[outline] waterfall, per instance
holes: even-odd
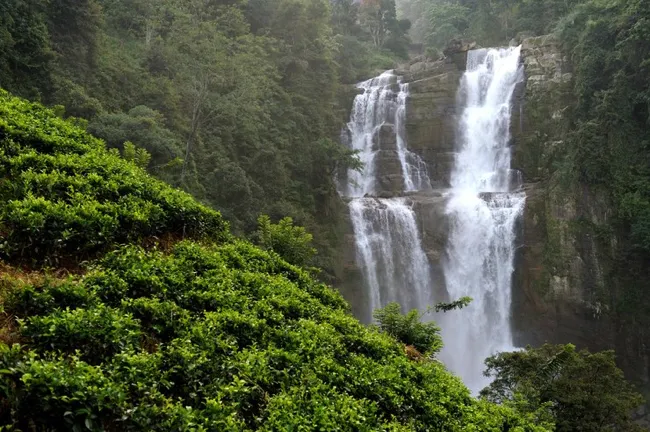
[[[386,182],[382,184],[380,177],[391,173],[384,170],[377,166],[380,158],[391,160],[395,156],[399,162],[399,183],[393,192],[414,191],[430,188],[426,165],[421,158],[407,149],[405,133],[406,100],[408,96],[408,84],[403,84],[400,77],[389,71],[356,85],[362,92],[355,97],[350,121],[347,126],[346,132],[352,149],[357,151],[360,159],[364,166],[363,171],[348,171],[347,188],[343,194],[349,197],[359,197],[376,194],[387,188]]]
[[[393,300],[400,303],[405,310],[426,306],[430,299],[430,280],[428,260],[422,248],[414,213],[404,198],[383,199],[365,198],[350,201],[350,212],[354,229],[358,263],[362,270],[369,297],[369,313]]]
[[[362,272],[368,300],[367,315],[391,301],[398,301],[404,308],[409,309],[428,304],[430,300],[430,271],[427,258],[423,250],[415,215],[409,200],[398,195],[431,188],[425,164],[420,157],[408,149],[405,130],[406,106],[408,87],[393,71],[387,71],[379,76],[358,84],[360,92],[355,98],[350,120],[343,134],[352,149],[357,150],[364,167],[362,171],[348,171],[346,184],[338,189],[350,199],[349,208],[355,240],[357,262]]]
[[[520,191],[521,183],[519,175],[511,169],[510,130],[511,100],[516,84],[523,79],[523,71],[519,61],[520,47],[504,49],[475,50],[468,53],[467,68],[463,76],[459,93],[459,103],[462,110],[458,125],[458,151],[451,177],[451,192],[446,211],[450,221],[450,230],[444,271],[447,289],[452,300],[467,295],[473,298],[472,304],[460,312],[441,316],[445,346],[441,356],[450,369],[462,377],[468,387],[475,393],[490,382],[482,375],[484,359],[498,351],[512,350],[512,336],[510,323],[511,289],[515,250],[515,225],[524,208],[525,194]]]

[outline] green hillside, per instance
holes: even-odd
[[[312,279],[308,273],[283,261],[279,256],[232,237],[219,214],[197,203],[189,196],[154,179],[69,121],[58,119],[52,111],[1,92],[0,96],[1,226],[2,235],[0,362],[0,430],[109,430],[186,431],[295,430],[360,431],[367,430],[543,431],[507,408],[474,400],[466,388],[437,361],[408,359],[403,345],[376,329],[363,326],[349,314],[347,304],[334,290]]]

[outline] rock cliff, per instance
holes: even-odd
[[[606,349],[614,346],[612,323],[607,310],[604,275],[607,264],[607,245],[602,245],[592,227],[608,223],[608,206],[605,198],[574,181],[574,173],[564,171],[560,164],[567,155],[564,142],[570,127],[572,73],[568,60],[562,52],[556,39],[549,35],[522,40],[522,60],[525,66],[526,84],[518,91],[515,118],[513,124],[514,168],[523,172],[528,198],[521,229],[521,247],[515,273],[513,314],[518,344],[538,345],[545,342],[570,343],[593,349]]]
[[[606,191],[594,189],[577,181],[576,173],[567,168],[570,152],[565,143],[572,126],[570,117],[574,102],[572,95],[573,77],[570,63],[553,36],[526,38],[522,42],[522,60],[525,66],[526,84],[518,90],[515,116],[512,133],[514,150],[513,167],[523,172],[528,198],[520,233],[521,245],[516,266],[513,288],[513,322],[517,344],[570,343],[593,350],[616,349],[619,364],[633,381],[644,386],[648,385],[648,353],[643,329],[638,329],[626,319],[624,310],[616,305],[622,288],[615,275],[616,263],[617,235],[613,232],[611,208]]]

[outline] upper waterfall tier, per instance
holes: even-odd
[[[364,166],[362,171],[349,171],[344,185],[341,189],[342,194],[349,197],[362,197],[368,195],[396,195],[405,192],[430,189],[430,185],[426,165],[419,156],[408,150],[405,137],[406,100],[409,94],[408,85],[403,83],[400,76],[395,75],[393,71],[387,71],[377,77],[360,83],[358,87],[362,92],[355,98],[350,120],[343,132],[343,139],[352,149],[357,151]]]
[[[459,123],[459,150],[451,177],[451,185],[454,190],[462,190],[474,192],[506,192],[518,187],[519,176],[511,171],[510,127],[511,101],[515,87],[523,78],[523,69],[519,61],[520,47],[505,49],[481,49],[468,52],[467,69],[462,79],[459,97],[462,111]]]

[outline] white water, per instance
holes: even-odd
[[[408,150],[405,139],[405,107],[408,94],[408,85],[401,82],[401,78],[391,71],[387,71],[376,77],[358,84],[358,88],[364,91],[355,98],[350,120],[347,126],[351,148],[358,151],[359,158],[364,165],[363,172],[349,171],[347,186],[343,195],[351,197],[360,197],[378,192],[377,176],[383,174],[376,172],[376,158],[380,150],[396,150],[402,170],[404,185],[404,191],[414,191],[430,188],[430,185],[425,163],[415,154]],[[382,148],[382,144],[379,140],[379,131],[382,125],[392,125],[396,138],[396,149]]]
[[[440,356],[451,370],[461,376],[468,387],[475,393],[490,382],[482,375],[484,359],[498,351],[513,350],[510,320],[512,274],[514,269],[515,245],[515,225],[524,208],[525,193],[516,191],[520,186],[518,176],[510,170],[511,152],[509,147],[511,110],[511,98],[516,85],[524,76],[519,60],[520,48],[503,49],[477,50],[468,52],[467,69],[462,79],[459,97],[463,110],[459,122],[458,152],[451,178],[451,196],[447,208],[451,227],[444,270],[447,288],[451,298],[456,299],[462,296],[471,296],[474,300],[468,308],[441,317],[445,347]]]
[[[431,187],[424,162],[414,153],[408,150],[405,134],[406,102],[408,95],[408,86],[390,70],[357,86],[364,92],[356,96],[346,134],[352,149],[359,151],[359,156],[364,165],[363,172],[349,171],[347,184],[342,188],[344,195],[352,198],[349,205],[351,219],[355,236],[357,263],[361,269],[368,298],[366,314],[369,318],[374,310],[396,300],[407,310],[428,304],[430,300],[430,271],[427,258],[423,250],[414,212],[406,198],[372,198],[382,192],[380,177],[391,173],[378,172],[376,161],[379,156],[396,160],[401,168],[401,192],[424,190]],[[381,142],[381,128],[393,134],[392,138]]]
[[[386,199],[364,198],[352,200],[350,204],[350,212],[354,229],[358,263],[362,270],[369,297],[369,313],[393,301],[400,303],[405,311],[424,306],[430,303],[430,277],[428,260],[422,248],[418,229],[413,211],[403,198]]]

